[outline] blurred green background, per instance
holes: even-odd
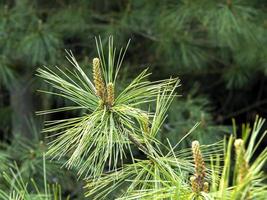
[[[121,72],[120,78],[122,85],[148,67],[152,74],[151,79],[157,80],[174,76],[180,77],[182,84],[178,92],[181,96],[176,98],[169,111],[169,116],[162,129],[162,142],[167,136],[174,145],[198,122],[202,122],[190,137],[198,140],[202,143],[210,143],[216,141],[229,131],[233,118],[239,123],[254,120],[256,113],[265,118],[267,111],[266,106],[267,100],[267,1],[263,0],[168,0],[164,1],[156,0],[75,0],[0,0],[0,136],[1,140],[0,153],[0,169],[4,168],[1,163],[15,160],[26,178],[33,177],[38,179],[40,171],[38,167],[42,166],[42,153],[45,149],[46,138],[41,132],[44,120],[59,119],[69,116],[79,115],[79,113],[65,113],[59,116],[53,115],[48,119],[36,117],[35,111],[67,105],[71,102],[41,94],[37,91],[48,87],[44,82],[35,76],[36,69],[44,65],[51,67],[57,66],[72,67],[65,58],[65,53],[64,49],[71,50],[85,71],[91,74],[91,61],[93,57],[97,56],[94,36],[101,36],[104,43],[108,40],[108,36],[113,35],[115,43],[119,47],[126,45],[127,41],[132,39]],[[80,198],[81,183],[77,182],[72,172],[64,172],[59,168],[60,164],[55,162],[48,168],[51,173],[51,182],[64,181],[64,192],[74,198]],[[69,173],[64,179],[59,173]],[[190,138],[182,143],[185,147]]]

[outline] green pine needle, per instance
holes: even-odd
[[[106,170],[115,170],[117,166],[122,164],[126,155],[125,151],[131,151],[131,144],[134,142],[137,146],[144,142],[144,135],[142,132],[142,127],[152,115],[140,107],[157,100],[157,96],[163,92],[168,100],[164,106],[168,107],[172,97],[166,94],[174,93],[174,89],[178,86],[178,79],[174,78],[165,80],[152,82],[146,80],[149,75],[146,69],[130,83],[122,92],[116,91],[116,80],[126,51],[120,50],[118,57],[116,57],[116,50],[113,46],[113,40],[111,37],[109,40],[107,55],[103,48],[101,39],[97,40],[97,47],[98,51],[105,84],[113,83],[116,95],[113,106],[107,106],[105,100],[98,97],[95,92],[95,87],[90,79],[78,64],[70,51],[67,58],[75,66],[75,71],[71,70],[64,70],[58,67],[54,70],[47,68],[37,70],[39,76],[57,90],[54,92],[45,92],[47,93],[63,97],[68,99],[77,105],[74,106],[39,112],[39,114],[47,114],[81,108],[86,109],[87,113],[82,116],[75,118],[51,121],[46,123],[47,127],[43,132],[52,133],[55,137],[50,144],[48,154],[56,158],[60,158],[65,155],[70,156],[65,166],[70,167],[78,167],[80,175],[85,175],[85,177],[92,177],[96,178]],[[165,107],[163,113],[167,111]],[[158,113],[163,111],[156,110]],[[153,130],[155,133],[155,126]]]

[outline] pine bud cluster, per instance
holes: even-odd
[[[102,76],[100,65],[100,60],[98,58],[94,58],[93,61],[93,78],[96,90],[96,95],[99,97],[103,100],[105,95],[105,85],[103,81]]]
[[[234,143],[236,156],[236,165],[238,170],[237,175],[237,183],[243,183],[241,182],[245,179],[244,178],[248,172],[249,167],[248,163],[245,158],[245,152],[244,141],[241,139],[236,139]]]
[[[107,105],[109,108],[113,106],[114,104],[115,95],[114,92],[114,87],[113,83],[108,83],[106,86],[105,84],[102,77],[100,62],[99,58],[94,58],[93,61],[93,78],[96,91],[96,95],[101,99],[101,104],[103,105]]]
[[[114,87],[113,83],[108,83],[107,86],[107,102],[108,106],[111,106],[109,107],[113,106],[114,102]]]
[[[144,119],[142,123],[142,126],[144,133],[148,134],[150,131],[149,116],[146,114],[142,115],[144,116]]]
[[[197,141],[193,141],[192,144],[192,150],[194,161],[195,168],[195,172],[193,176],[190,179],[192,190],[196,193],[198,193],[202,191],[207,192],[208,192],[209,188],[209,186],[208,182],[205,182],[206,169],[205,164],[200,148],[199,142]]]

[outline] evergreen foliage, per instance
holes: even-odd
[[[261,0],[227,0],[223,1],[213,0],[176,0],[158,1],[152,0],[142,1],[126,0],[110,1],[106,0],[78,1],[60,0],[47,1],[11,0],[0,0],[0,173],[0,199],[161,199],[266,199],[266,145],[263,119],[256,117],[254,126],[244,125],[234,125],[234,131],[230,129],[232,117],[237,117],[238,124],[242,121],[253,121],[257,113],[266,116],[266,99],[267,49],[266,2]],[[130,38],[132,42],[127,53],[128,42],[125,49],[116,49],[111,34],[121,47]],[[36,111],[42,121],[46,121],[44,130],[37,121],[29,122]],[[97,36],[96,49],[94,44],[95,36]],[[181,85],[177,77],[181,78]]]

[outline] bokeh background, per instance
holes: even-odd
[[[37,90],[52,89],[35,75],[37,67],[48,66],[71,67],[65,57],[65,49],[71,50],[85,71],[91,75],[91,60],[96,56],[95,37],[101,36],[104,45],[109,36],[113,35],[116,46],[125,46],[130,38],[131,40],[121,72],[120,79],[122,85],[149,66],[152,81],[175,76],[181,77],[181,86],[178,92],[181,96],[176,98],[169,111],[169,116],[162,129],[162,142],[167,136],[173,144],[177,143],[196,123],[200,122],[199,127],[183,142],[182,146],[187,146],[192,139],[198,139],[202,143],[212,143],[230,132],[234,118],[238,128],[242,122],[252,122],[257,114],[266,118],[267,106],[267,1],[263,0],[164,0],[74,0],[0,0],[0,163],[12,162],[15,160],[24,177],[28,178],[33,177],[37,180],[42,177],[42,153],[46,148],[46,136],[41,133],[44,120],[59,119],[80,114],[75,112],[49,116],[45,118],[36,116],[35,111],[53,108],[69,104],[70,102],[37,92]],[[65,171],[59,167],[61,162],[47,163],[50,180],[56,182],[64,182],[63,192],[70,194],[72,198],[82,199],[81,193],[82,183],[76,180],[74,171]]]

